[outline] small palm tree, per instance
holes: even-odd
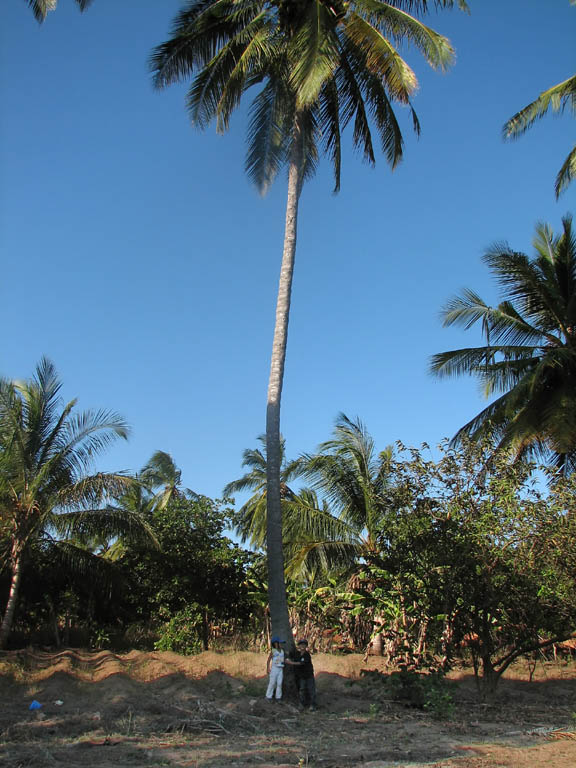
[[[51,362],[43,358],[32,380],[17,383],[0,379],[0,536],[6,547],[6,566],[11,572],[10,589],[0,630],[0,647],[4,648],[11,630],[17,604],[22,572],[28,556],[38,544],[53,548],[65,566],[87,570],[94,557],[80,544],[97,536],[108,539],[121,534],[150,539],[150,531],[140,516],[105,503],[108,498],[119,497],[132,485],[133,479],[117,474],[87,474],[94,459],[117,439],[127,437],[128,426],[117,414],[107,411],[72,413],[76,400],[62,406],[59,395],[61,383]]]
[[[566,80],[542,92],[537,99],[526,106],[506,122],[503,131],[505,138],[517,138],[532,126],[535,121],[543,117],[550,108],[556,113],[563,112],[568,105],[572,114],[576,114],[576,74]],[[576,144],[569,153],[556,177],[555,186],[556,199],[566,189],[576,175]]]
[[[248,90],[258,89],[251,106],[246,171],[262,192],[266,191],[282,167],[289,168],[284,244],[277,303],[266,411],[267,471],[267,549],[272,632],[290,636],[284,579],[282,528],[280,410],[296,242],[299,198],[304,181],[313,174],[321,151],[328,153],[334,168],[336,190],[340,183],[342,130],[353,121],[352,141],[370,163],[375,163],[373,125],[387,160],[393,168],[402,158],[403,137],[392,106],[394,102],[409,106],[418,83],[413,71],[397,51],[400,41],[414,45],[433,67],[444,70],[454,58],[450,42],[409,13],[425,12],[430,4],[439,7],[466,6],[465,0],[350,0],[303,0],[190,0],[176,18],[170,40],[156,48],[151,63],[157,88],[192,77],[187,103],[192,123],[203,129],[214,120],[219,131],[227,130],[232,113]],[[419,122],[412,111],[416,131]]]
[[[481,322],[486,341],[486,346],[455,350],[434,355],[431,362],[431,372],[438,377],[470,375],[480,379],[487,397],[495,393],[503,393],[458,431],[454,439],[458,443],[465,435],[476,439],[483,435],[495,436],[499,448],[513,447],[518,457],[537,455],[570,473],[576,469],[576,242],[570,217],[563,218],[563,233],[556,237],[547,225],[537,225],[534,241],[535,258],[512,250],[506,243],[496,244],[485,253],[484,260],[504,291],[505,300],[496,307],[489,306],[474,291],[468,290],[449,301],[442,311],[444,326],[459,325],[468,329]]]
[[[378,549],[377,538],[387,507],[386,496],[389,485],[389,471],[392,448],[377,454],[373,440],[360,420],[352,420],[341,413],[336,422],[333,438],[321,444],[314,455],[307,454],[289,463],[283,463],[283,537],[286,553],[286,574],[292,577],[303,577],[310,581],[313,574],[334,570],[350,572],[359,559]],[[242,490],[255,487],[258,491],[240,510],[237,530],[244,540],[257,548],[266,547],[266,515],[265,496],[266,490],[265,453],[260,451],[246,451],[244,464],[253,467],[253,471],[240,480],[230,484],[225,490]],[[302,477],[310,481],[312,487],[294,491],[286,484],[295,477]]]
[[[144,467],[138,478],[141,483],[151,492],[159,488],[150,501],[151,505],[159,509],[164,509],[172,499],[179,499],[184,498],[186,493],[195,496],[188,488],[184,492],[181,488],[181,471],[176,465],[172,457],[164,451],[156,451]]]
[[[365,557],[379,550],[378,538],[383,520],[387,513],[387,493],[390,486],[391,446],[377,454],[374,442],[361,420],[351,420],[344,414],[340,414],[336,421],[333,438],[321,444],[315,455],[305,455],[300,459],[299,472],[326,501],[333,517],[338,523],[338,533],[331,542],[327,535],[321,545],[324,550],[329,550],[331,545],[347,557],[349,568],[358,557]]]
[[[243,453],[242,467],[247,467],[250,471],[240,478],[227,484],[223,491],[224,496],[230,497],[237,493],[248,491],[254,492],[251,496],[236,513],[236,530],[243,542],[249,542],[254,548],[264,548],[266,540],[267,467],[266,452],[266,435],[261,435],[257,438],[262,448],[246,449]],[[296,462],[287,462],[285,458],[285,440],[281,438],[281,493],[284,509],[287,501],[293,499],[295,495],[288,483],[297,476]]]

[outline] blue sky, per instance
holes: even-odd
[[[61,0],[44,25],[38,27],[24,0],[4,0],[0,9],[0,58],[2,105],[0,120],[0,246],[2,254],[0,375],[12,378],[29,377],[42,354],[52,359],[64,381],[65,398],[79,397],[79,408],[114,408],[132,424],[132,438],[98,462],[101,469],[139,470],[156,449],[168,451],[182,469],[185,486],[217,498],[226,483],[242,475],[241,455],[264,429],[265,403],[284,219],[285,176],[261,199],[244,176],[245,111],[239,112],[226,136],[191,129],[184,109],[184,86],[155,93],[146,68],[151,47],[165,40],[180,0],[98,0],[82,15],[71,0]],[[438,311],[446,300],[465,286],[473,287],[489,302],[499,297],[480,259],[484,249],[496,240],[507,240],[515,249],[529,252],[536,221],[546,221],[559,231],[562,216],[575,208],[576,184],[556,202],[553,191],[554,177],[575,140],[572,116],[547,117],[515,143],[501,141],[502,123],[541,91],[575,73],[576,9],[566,0],[471,0],[471,15],[455,11],[432,14],[428,23],[449,37],[457,50],[457,63],[446,76],[431,72],[417,55],[406,53],[422,85],[414,103],[423,127],[421,138],[413,138],[407,113],[402,116],[406,139],[405,160],[393,174],[381,159],[373,170],[347,146],[340,195],[333,196],[328,162],[303,191],[281,426],[291,458],[328,438],[338,411],[363,419],[380,449],[400,438],[406,444],[435,443],[452,434],[484,405],[474,381],[434,381],[427,373],[429,356],[438,351],[479,343],[479,335],[441,328]]]

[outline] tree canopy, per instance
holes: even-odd
[[[140,516],[112,505],[110,501],[124,492],[133,482],[132,478],[112,473],[88,474],[95,458],[120,438],[127,439],[129,427],[117,413],[103,410],[74,413],[76,400],[63,404],[60,397],[61,382],[52,363],[44,358],[40,362],[32,379],[22,382],[0,379],[0,534],[8,554],[6,564],[11,574],[10,590],[0,631],[0,646],[5,647],[12,626],[22,574],[27,559],[39,544],[57,549],[64,564],[81,571],[90,567],[90,555],[83,547],[75,546],[74,537],[86,538],[96,535],[110,537],[120,535],[150,538],[150,531]]]
[[[445,326],[459,325],[468,330],[479,323],[486,340],[485,346],[460,349],[436,354],[431,360],[431,372],[438,377],[469,375],[480,380],[487,397],[502,392],[493,402],[459,430],[454,440],[469,436],[475,439],[490,433],[497,439],[499,447],[514,447],[517,456],[538,455],[570,474],[576,467],[576,241],[570,216],[563,219],[563,232],[556,236],[547,225],[538,224],[533,242],[535,252],[533,258],[514,250],[506,243],[497,243],[485,253],[484,260],[504,293],[504,299],[496,308],[486,304],[473,289],[450,300],[441,311]]]

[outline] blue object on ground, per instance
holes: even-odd
[[[41,708],[42,706],[42,704],[35,700],[33,700],[30,705],[29,708],[31,710],[36,710]]]

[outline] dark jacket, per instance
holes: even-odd
[[[295,671],[297,676],[302,679],[314,678],[314,670],[310,654],[306,649],[302,651],[297,649],[295,653],[294,659],[296,662],[300,662],[300,666],[295,666]]]

